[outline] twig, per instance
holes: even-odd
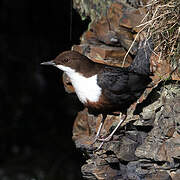
[[[128,55],[136,40],[139,35],[148,25],[148,24],[142,28],[136,35],[132,43],[131,44],[131,45],[128,50],[124,57],[122,65],[122,67],[124,67],[125,61]]]
[[[158,3],[160,1],[156,1],[151,3],[150,3],[142,7],[148,7]]]
[[[135,27],[140,27],[145,25],[148,24],[149,24],[153,21],[157,19],[170,13],[171,12],[167,12],[167,13],[161,15],[153,19],[151,19],[151,20],[137,26]]]

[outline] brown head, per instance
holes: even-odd
[[[87,57],[83,55],[78,52],[74,51],[66,51],[62,53],[57,56],[54,61],[56,65],[61,65],[69,67],[76,70],[77,71],[79,70],[80,66],[85,66],[87,64],[91,63],[91,62]]]
[[[61,53],[53,60],[48,62],[44,62],[40,64],[43,65],[52,65],[57,67],[62,70],[66,72],[67,68],[70,68],[76,71],[77,72],[84,74],[85,76],[89,76],[90,75],[89,73],[94,69],[96,69],[96,65],[94,65],[98,63],[95,63],[85,56],[79,53],[80,52],[72,51],[66,51]]]

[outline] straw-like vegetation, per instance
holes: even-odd
[[[180,59],[180,1],[178,0],[152,0],[147,3],[148,4],[144,6],[146,9],[146,14],[142,21],[141,20],[141,24],[137,26],[140,30],[136,36],[135,40],[140,37],[138,36],[143,32],[148,40],[151,36],[155,44],[154,53],[162,60],[168,60],[175,69],[179,63]]]
[[[147,36],[153,38],[155,44],[155,48],[154,51],[158,54],[159,58],[169,60],[173,63],[177,64],[180,58],[180,1],[178,0],[153,0],[146,5],[147,11],[146,17],[144,19],[145,20],[144,25],[148,25],[146,28]],[[142,26],[143,22],[142,23],[140,26]]]

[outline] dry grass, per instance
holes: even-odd
[[[148,11],[145,23],[149,25],[146,29],[147,35],[148,37],[152,36],[155,44],[155,48],[154,51],[157,52],[162,59],[170,60],[171,62],[175,63],[174,61],[178,62],[180,58],[180,1],[178,0],[152,0],[146,7]]]
[[[147,5],[143,6],[146,8],[147,12],[140,25],[136,26],[140,28],[142,28],[141,29],[134,39],[134,41],[138,38],[141,33],[145,34],[145,35],[147,39],[151,37],[152,37],[155,46],[154,51],[155,54],[162,60],[166,60],[170,62],[174,69],[175,68],[176,68],[180,62],[180,0],[150,0]],[[133,42],[132,45],[130,48],[133,46]],[[125,60],[126,56],[124,59]]]

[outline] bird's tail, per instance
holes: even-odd
[[[148,39],[150,40],[145,40],[139,43],[139,45],[137,53],[132,63],[129,67],[130,71],[136,72],[136,73],[144,75],[148,75],[148,76],[152,74],[150,70],[150,58],[153,51],[154,47],[152,40],[153,39]]]

